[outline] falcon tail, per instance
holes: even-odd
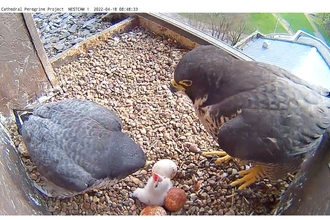
[[[13,111],[15,118],[16,123],[18,128],[18,132],[21,136],[22,133],[21,132],[22,126],[25,120],[26,122],[31,114],[32,115],[33,110],[27,109],[28,110],[23,110],[13,109]],[[24,112],[23,114],[19,115],[18,111],[19,112]]]

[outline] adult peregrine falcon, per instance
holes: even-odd
[[[267,178],[272,182],[284,177],[290,172],[297,172],[305,156],[317,148],[326,130],[330,125],[330,98],[328,90],[310,84],[278,67],[260,62],[239,60],[214,46],[199,46],[183,56],[175,69],[174,77],[171,81],[171,91],[181,90],[192,100],[197,115],[205,128],[218,142],[223,151],[213,152],[203,152],[202,155],[217,154],[224,157],[217,159],[216,164],[226,161],[232,157],[248,162],[254,165],[249,169],[238,172],[243,177],[231,183],[232,186],[242,184],[238,189],[243,189],[252,183],[263,178]]]
[[[134,142],[130,137],[121,131],[122,127],[120,118],[112,111],[98,104],[85,100],[72,99],[74,100],[64,100],[52,103],[43,104],[37,107],[30,113],[21,116],[24,122],[22,125],[16,110],[14,111],[18,124],[19,132],[22,136],[31,160],[36,166],[41,175],[48,180],[48,184],[44,186],[36,185],[37,188],[46,195],[52,197],[68,197],[96,188],[102,188],[111,186],[115,179],[123,178],[143,167],[146,163],[146,157],[141,147]]]

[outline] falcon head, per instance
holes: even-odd
[[[220,84],[223,74],[226,74],[226,69],[219,69],[222,64],[227,62],[231,62],[232,57],[220,49],[214,46],[208,45],[210,46],[200,46],[190,51],[182,57],[175,70],[173,79],[171,81],[170,90],[173,92],[182,91],[193,101],[200,98],[213,94],[220,88],[221,84]],[[213,65],[216,63],[218,65]]]
[[[122,132],[114,132],[112,140],[110,138],[109,148],[111,151],[111,157],[106,160],[103,166],[107,166],[107,169],[103,170],[105,171],[108,177],[113,178],[119,179],[124,178],[142,168],[148,167],[148,161],[146,160],[146,156],[142,148],[132,139],[126,134]]]
[[[163,178],[159,175],[155,173],[153,173],[152,178],[153,176],[153,181],[155,185],[155,188],[157,188],[159,183],[161,183],[163,180]]]

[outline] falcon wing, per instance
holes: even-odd
[[[79,185],[82,181],[86,185],[91,185],[96,179],[111,178],[119,178],[127,175],[142,167],[145,163],[145,156],[142,149],[129,137],[120,131],[113,131],[113,128],[118,128],[118,120],[114,117],[108,121],[107,118],[113,116],[111,112],[104,110],[106,114],[101,116],[103,109],[95,105],[88,109],[89,104],[81,103],[83,105],[61,102],[58,107],[55,103],[42,105],[36,111],[23,125],[24,132],[22,135],[27,146],[30,154],[36,164],[40,164],[42,170],[44,165],[46,171],[43,175],[47,176],[56,183],[58,177],[61,185],[74,184]],[[113,121],[116,126],[111,126]],[[95,119],[103,119],[105,120],[99,121]],[[83,113],[87,111],[92,111],[88,113]],[[95,111],[90,109],[95,108]]]
[[[277,78],[277,80],[261,86],[253,90],[242,92],[232,96],[217,104],[210,106],[210,114],[219,119],[221,115],[228,116],[240,109],[241,114],[227,122],[222,126],[218,134],[218,141],[220,145],[229,155],[243,159],[269,163],[276,162],[285,162],[291,159],[295,155],[304,153],[316,147],[321,139],[324,132],[330,125],[330,112],[329,108],[330,104],[329,99],[318,94],[318,93],[303,86],[297,85],[286,79],[282,78]]]
[[[55,184],[64,188],[76,191],[81,191],[94,183],[95,179],[91,177],[91,174],[73,160],[72,155],[76,158],[82,156],[83,152],[80,145],[70,146],[72,145],[66,146],[62,144],[68,141],[60,125],[54,123],[47,119],[32,116],[23,124],[22,135],[25,144],[27,148],[32,161],[33,161],[42,175]],[[68,152],[68,149],[72,148],[75,147],[75,151]]]
[[[95,120],[107,129],[111,131],[121,131],[122,127],[121,119],[116,115],[114,111],[110,110],[103,106],[86,100],[72,99],[74,100],[62,100],[55,103],[49,103],[42,105],[38,107],[34,110],[34,114],[46,118],[50,118],[58,123],[66,123],[66,117],[62,117],[61,114],[65,113],[77,115],[76,116],[89,118]]]
[[[329,89],[324,88],[320,86],[311,84],[308,82],[281,68],[274,65],[272,65],[260,62],[253,62],[257,64],[257,66],[264,70],[277,76],[280,77],[288,79],[293,82],[300,85],[304,86],[318,93],[323,96],[328,96],[329,98],[330,93]]]
[[[271,112],[265,109],[248,109],[243,111],[240,115],[226,123],[222,126],[218,134],[218,141],[220,146],[230,155],[241,159],[269,163],[282,163],[287,162],[292,159],[295,155],[304,153],[316,147],[319,143],[323,134],[315,133],[308,128],[304,128],[304,123],[299,116],[287,117],[283,117],[280,112],[276,111]],[[292,121],[301,122],[293,124]]]

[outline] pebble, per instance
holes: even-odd
[[[235,215],[235,211],[231,209],[229,211],[224,214],[226,215]]]
[[[137,178],[133,177],[132,178],[132,182],[137,185],[139,185],[141,182],[142,181]]]

